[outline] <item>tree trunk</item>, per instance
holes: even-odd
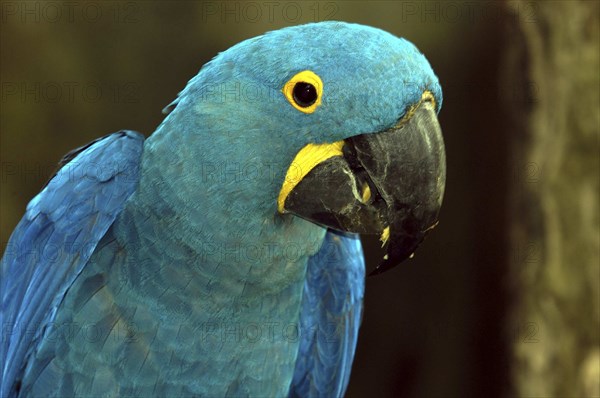
[[[508,323],[512,358],[511,363],[512,395],[522,397],[600,397],[600,358],[599,335],[600,326],[599,199],[599,44],[599,1],[553,1],[549,2],[509,2],[510,15],[504,80],[506,87],[514,89],[509,106],[512,118],[511,151],[514,157],[510,184],[511,256],[510,273],[511,309]]]

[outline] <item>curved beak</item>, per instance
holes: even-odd
[[[387,251],[382,262],[371,274],[378,274],[391,268],[413,254],[425,237],[437,224],[444,191],[446,172],[444,143],[432,96],[427,91],[421,100],[393,127],[385,131],[360,135],[331,144],[310,144],[300,151],[293,162],[296,178],[286,180],[279,195],[278,208],[281,213],[291,213],[326,227],[348,232],[367,234],[378,234]]]

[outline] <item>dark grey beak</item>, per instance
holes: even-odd
[[[358,135],[344,140],[340,156],[331,156],[311,169],[288,194],[284,202],[284,210],[327,227],[347,232],[380,235],[387,252],[382,262],[371,275],[386,271],[412,255],[428,233],[436,226],[444,192],[446,172],[444,143],[440,126],[438,122],[433,101],[424,96],[423,100],[410,110],[394,127],[382,132]]]

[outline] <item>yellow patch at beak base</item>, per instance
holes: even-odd
[[[299,151],[290,165],[288,169],[281,189],[278,198],[278,212],[285,213],[284,206],[286,198],[293,189],[312,169],[320,163],[334,156],[342,156],[342,148],[345,141],[338,141],[333,143],[317,144],[308,144]]]

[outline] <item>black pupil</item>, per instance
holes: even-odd
[[[308,107],[313,104],[314,104],[317,99],[317,92],[315,87],[311,84],[304,82],[299,82],[295,84],[293,91],[293,97],[295,102],[301,107]]]

